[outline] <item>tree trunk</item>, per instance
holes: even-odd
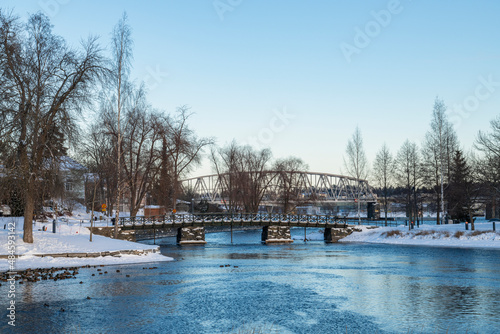
[[[384,204],[385,220],[385,226],[388,226],[387,213],[388,206],[387,203],[387,197],[385,197]]]
[[[440,225],[440,197],[438,194],[437,199],[437,203],[436,201],[437,207],[437,225]]]
[[[133,209],[132,207],[130,211],[130,216],[132,217],[136,217],[138,211],[138,207],[134,206],[133,205]]]
[[[33,236],[33,216],[35,200],[34,187],[34,180],[28,180],[27,185],[25,196],[24,220],[23,237],[23,241],[26,243],[34,243]]]

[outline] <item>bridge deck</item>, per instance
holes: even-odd
[[[300,227],[333,228],[343,228],[347,227],[347,221],[345,217],[322,215],[278,215],[256,214],[187,214],[183,215],[170,215],[150,217],[125,217],[121,218],[119,223],[123,230],[138,229],[152,229],[169,228],[192,227],[225,226],[277,226]]]

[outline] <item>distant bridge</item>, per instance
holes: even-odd
[[[366,203],[373,202],[377,202],[377,197],[374,193],[366,180],[346,176],[322,173],[291,171],[266,171],[264,172],[247,172],[238,174],[245,174],[251,178],[257,174],[265,188],[262,203],[262,205],[278,203],[283,190],[292,186],[295,192],[299,194],[302,202],[319,203],[336,203],[343,202],[350,203],[358,201]],[[211,203],[223,203],[227,200],[228,188],[228,179],[236,174],[224,173],[191,178],[181,181],[181,186],[185,193],[193,193],[196,200],[205,200]],[[283,175],[289,178],[293,178],[293,185],[284,185]]]

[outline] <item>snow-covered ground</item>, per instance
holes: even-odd
[[[474,248],[495,248],[500,249],[500,232],[491,230],[493,227],[491,222],[475,223],[475,231],[471,231],[469,226],[469,230],[465,230],[465,224],[429,225],[422,225],[418,228],[408,231],[408,227],[403,225],[396,227],[380,227],[375,229],[364,226],[360,226],[361,232],[355,232],[339,241],[346,243],[352,242],[375,243],[413,245],[449,247]]]
[[[42,268],[76,266],[108,264],[142,263],[146,262],[169,261],[174,260],[158,253],[149,253],[142,255],[119,254],[120,256],[108,256],[76,258],[46,257],[40,257],[34,255],[72,253],[87,253],[108,252],[127,250],[143,251],[148,250],[156,250],[158,246],[147,245],[121,240],[112,239],[94,234],[92,243],[90,239],[90,231],[86,228],[88,224],[81,224],[82,216],[58,218],[56,233],[52,233],[52,223],[42,222],[36,222],[33,227],[34,244],[23,243],[23,217],[0,217],[0,255],[9,255],[12,250],[19,256],[15,261],[14,269],[19,270],[30,268]],[[10,270],[8,259],[0,259],[0,272]]]

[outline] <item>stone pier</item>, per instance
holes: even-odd
[[[324,241],[327,243],[336,243],[341,239],[349,235],[355,231],[360,231],[360,230],[353,228],[348,227],[346,228],[325,228],[324,231]]]
[[[205,227],[181,227],[183,228],[178,228],[177,233],[177,243],[180,245],[199,245],[206,244],[205,237]]]
[[[290,227],[286,226],[265,226],[262,231],[262,242],[267,244],[274,243],[292,243],[293,241],[291,238]]]

